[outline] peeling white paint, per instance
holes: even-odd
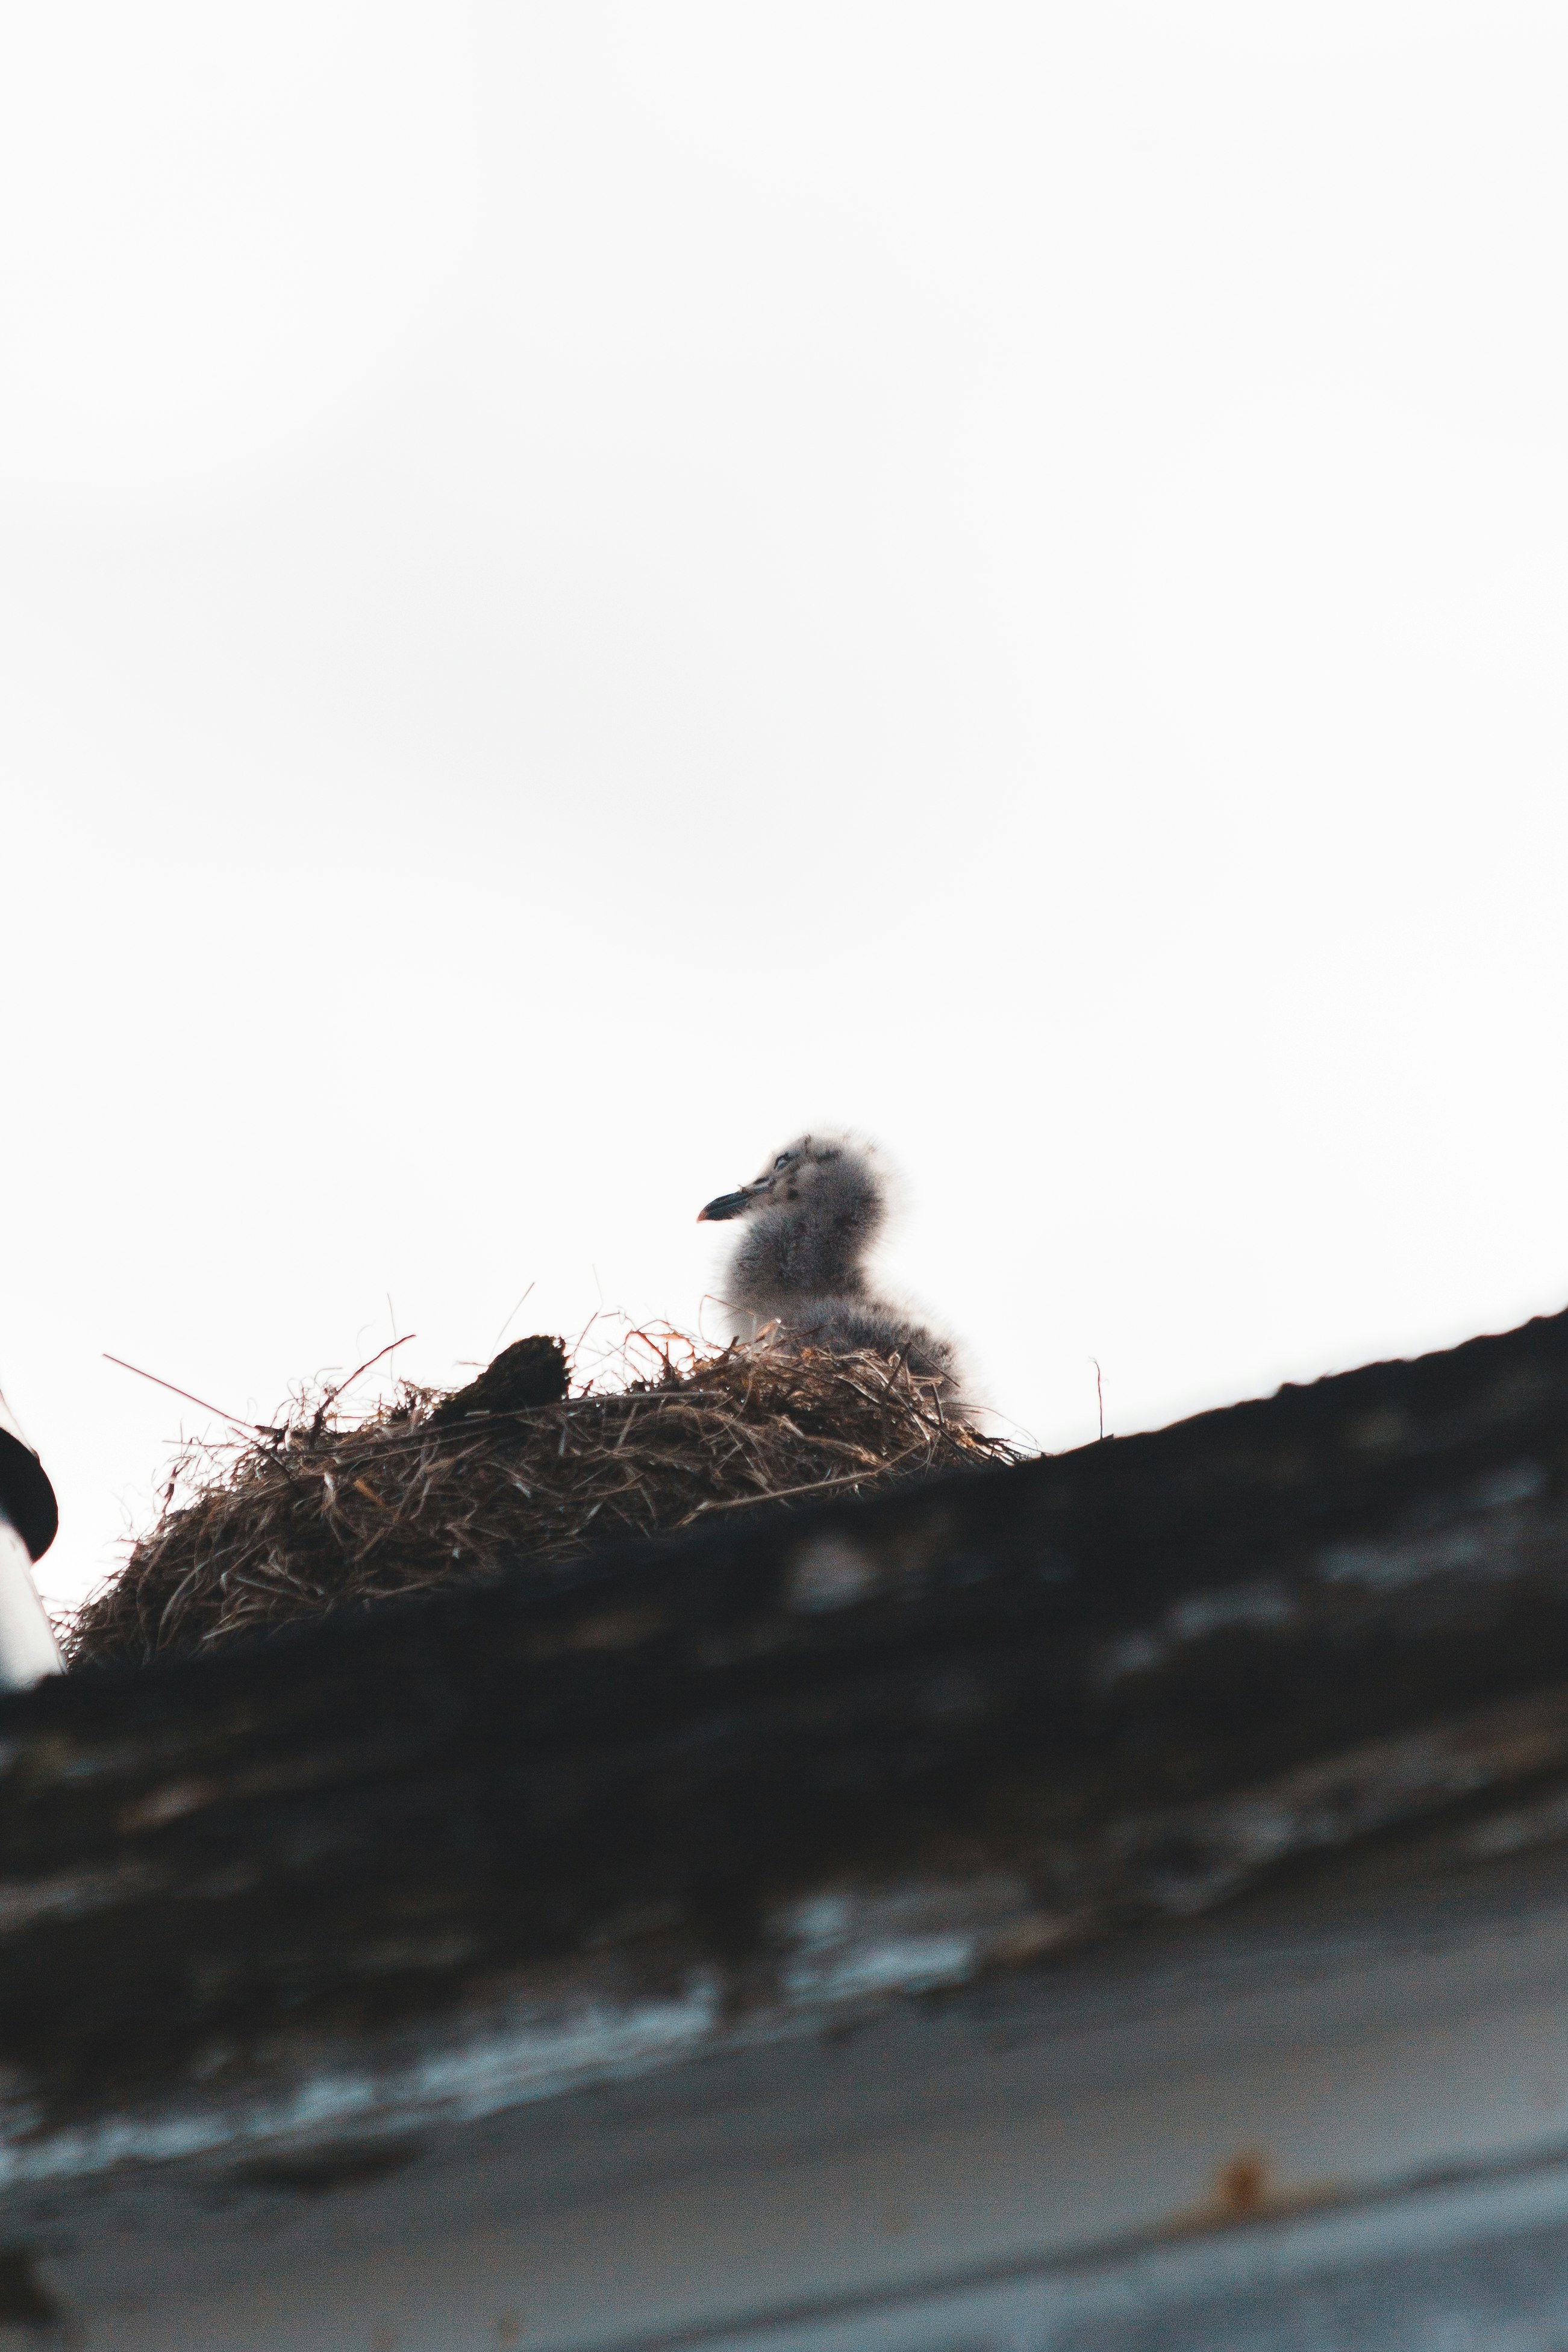
[[[1022,1881],[1002,1875],[991,1880],[915,1885],[867,1899],[826,1892],[780,1913],[774,1939],[786,1948],[778,2002],[758,2006],[738,2023],[727,2016],[719,1975],[697,1973],[670,2000],[519,2000],[482,2028],[470,2015],[453,2020],[445,2046],[362,2068],[323,2067],[281,2095],[107,2116],[91,2126],[49,2133],[36,2111],[18,2101],[0,2110],[0,2189],[101,2173],[123,2164],[164,2162],[226,2148],[235,2153],[267,2145],[401,2132],[436,2120],[469,2120],[603,2083],[625,2080],[721,2046],[733,2051],[808,2035],[845,2012],[967,1980],[994,1953],[1018,1958],[1059,1941],[1062,1925],[1039,1914]]]
[[[787,1997],[793,2001],[833,2004],[870,1995],[916,1993],[962,1982],[976,1973],[994,1951],[1044,1948],[1061,1930],[1061,1923],[1046,1919],[1022,1878],[998,1873],[986,1879],[966,1882],[919,1882],[873,1893],[824,1893],[780,1911],[770,1923],[771,1937],[786,1949],[780,1981]]]
[[[1439,1574],[1491,1568],[1496,1572],[1512,1572],[1512,1557],[1498,1558],[1493,1538],[1484,1538],[1480,1531],[1458,1527],[1433,1536],[1382,1543],[1330,1546],[1318,1556],[1318,1571],[1327,1581],[1357,1583],[1374,1590],[1395,1590]]]
[[[788,1965],[783,1974],[784,1987],[792,1998],[838,2000],[867,1993],[916,1993],[962,1982],[974,1973],[979,1948],[976,1937],[953,1933],[865,1940],[825,1963],[805,1958]]]
[[[1133,1675],[1147,1672],[1164,1664],[1178,1647],[1239,1627],[1269,1628],[1291,1624],[1297,1613],[1296,1605],[1280,1582],[1271,1580],[1197,1594],[1170,1610],[1158,1625],[1106,1643],[1091,1670],[1096,1685],[1103,1690]]]
[[[1521,1506],[1540,1496],[1550,1484],[1547,1471],[1539,1464],[1522,1461],[1485,1475],[1466,1491],[1458,1507],[1480,1514],[1512,1514],[1500,1524],[1445,1525],[1429,1530],[1406,1523],[1404,1529],[1381,1541],[1327,1546],[1317,1558],[1318,1572],[1329,1581],[1358,1583],[1374,1590],[1395,1590],[1436,1575],[1459,1571],[1496,1576],[1517,1573],[1519,1539],[1527,1523]]]
[[[563,2008],[554,2021],[537,2008],[482,2032],[464,2032],[444,2051],[426,2052],[408,2065],[361,2070],[325,2069],[281,2096],[235,2105],[110,2116],[90,2126],[37,2136],[37,2115],[17,2105],[4,2114],[0,2158],[0,2188],[101,2172],[121,2163],[166,2161],[208,2151],[353,2130],[402,2130],[435,2116],[464,2121],[605,2080],[621,2079],[693,2053],[714,2036],[722,2014],[717,1978],[706,1974],[692,1979],[684,1993],[665,2001],[593,2001]]]
[[[828,1613],[853,1605],[868,1597],[879,1580],[875,1564],[860,1546],[839,1531],[828,1530],[815,1536],[799,1549],[791,1563],[786,1589],[786,1603],[789,1608],[806,1613]]]
[[[1493,1508],[1535,1498],[1545,1490],[1549,1483],[1548,1474],[1542,1465],[1527,1462],[1508,1466],[1479,1481],[1471,1490],[1469,1498],[1477,1507]]]
[[[1165,1622],[1169,1633],[1178,1641],[1197,1639],[1219,1630],[1239,1625],[1279,1625],[1291,1621],[1297,1612],[1281,1584],[1270,1581],[1195,1595],[1171,1611]]]

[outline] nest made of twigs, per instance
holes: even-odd
[[[666,1336],[636,1335],[622,1355],[622,1386],[569,1396],[560,1343],[541,1338],[517,1343],[465,1390],[446,1393],[402,1384],[395,1396],[350,1427],[338,1421],[334,1391],[298,1399],[280,1425],[245,1441],[188,1448],[172,1474],[160,1522],[135,1544],[124,1569],[88,1598],[65,1633],[71,1667],[204,1651],[242,1635],[487,1574],[526,1559],[551,1560],[626,1535],[674,1534],[747,1505],[853,1494],[875,1483],[1013,1460],[1012,1449],[946,1413],[935,1391],[894,1356],[830,1354],[764,1345],[706,1355]]]

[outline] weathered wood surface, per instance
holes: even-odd
[[[891,2000],[1017,1969],[1144,1917],[1196,1913],[1302,1853],[1437,1823],[1473,1849],[1560,1835],[1568,1816],[1568,1323],[1561,1317],[1413,1363],[1384,1365],[1079,1454],[803,1517],[763,1516],[672,1548],[637,1547],[290,1634],[203,1663],[67,1678],[0,1710],[0,2062],[6,2091],[0,2182],[59,2179],[217,2144],[398,2127],[413,2115],[468,2114],[818,2027]]]

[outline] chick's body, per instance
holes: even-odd
[[[699,1214],[706,1221],[744,1221],[727,1276],[725,1300],[735,1318],[738,1336],[750,1339],[775,1322],[788,1338],[836,1354],[869,1350],[901,1357],[918,1380],[930,1382],[946,1406],[957,1404],[957,1362],[951,1343],[873,1293],[863,1263],[887,1221],[886,1182],[872,1146],[844,1138],[806,1136],[786,1148],[751,1184],[710,1202]]]

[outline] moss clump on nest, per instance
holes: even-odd
[[[516,1343],[469,1387],[449,1394],[402,1383],[395,1397],[349,1427],[337,1419],[336,1391],[299,1398],[281,1426],[249,1441],[188,1448],[171,1476],[159,1525],[135,1544],[125,1568],[83,1603],[65,1634],[70,1666],[200,1653],[241,1635],[479,1576],[525,1559],[554,1559],[626,1535],[673,1534],[747,1504],[853,1494],[875,1483],[1013,1460],[1010,1447],[946,1416],[934,1392],[896,1358],[740,1345],[703,1356],[677,1339],[636,1333],[621,1354],[621,1387],[570,1396],[560,1343],[539,1337]]]

